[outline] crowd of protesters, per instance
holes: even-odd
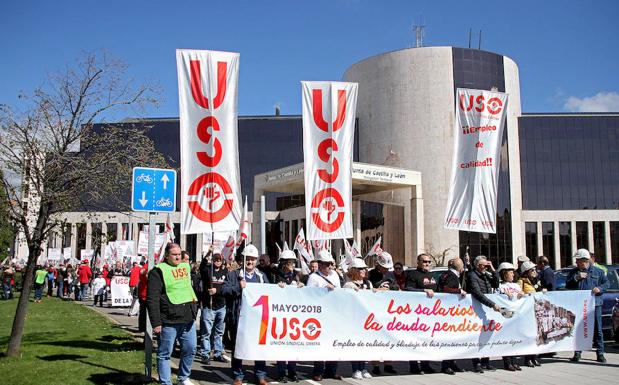
[[[457,258],[449,260],[446,270],[437,275],[431,271],[432,259],[430,255],[419,254],[416,268],[407,268],[385,251],[376,256],[372,269],[360,258],[352,258],[347,266],[337,266],[332,254],[322,249],[309,264],[307,274],[302,274],[297,267],[299,256],[291,250],[281,251],[278,262],[273,263],[267,254],[260,255],[251,243],[244,248],[242,265],[225,261],[220,251],[211,247],[200,263],[190,262],[190,256],[175,243],[167,244],[164,260],[148,273],[148,264],[142,263],[104,265],[99,269],[91,267],[87,258],[77,265],[36,266],[33,279],[34,303],[41,303],[44,294],[61,298],[82,301],[92,299],[93,306],[106,304],[112,276],[127,276],[132,297],[129,316],[139,315],[139,330],[146,331],[146,308],[153,328],[158,338],[158,366],[161,384],[171,384],[170,358],[176,340],[182,345],[178,379],[181,384],[190,385],[191,366],[195,357],[207,366],[213,361],[231,364],[235,385],[241,385],[245,375],[241,361],[233,356],[239,319],[242,291],[249,283],[276,284],[283,288],[287,286],[378,291],[393,290],[420,292],[431,298],[436,293],[448,293],[461,296],[469,294],[480,303],[508,318],[511,313],[494,302],[486,294],[502,294],[509,300],[517,300],[531,293],[552,291],[556,288],[554,271],[550,268],[548,258],[542,256],[534,263],[524,256],[517,258],[517,266],[505,261],[496,268],[485,256],[477,256],[473,261]],[[601,325],[601,295],[609,286],[604,267],[595,263],[593,255],[583,248],[574,254],[575,266],[569,270],[565,288],[569,290],[590,290],[595,299],[595,319],[594,342],[598,362],[606,363]],[[360,380],[384,373],[393,374],[397,372],[392,362],[370,362],[371,370],[364,361],[350,362],[354,379]],[[521,371],[521,365],[533,368],[541,365],[540,355],[528,355],[524,357],[503,356],[503,369],[510,371]],[[13,299],[16,274],[25,270],[15,266],[4,266],[1,271],[2,299]],[[313,364],[312,380],[321,382],[324,378],[339,379],[338,362],[317,362]],[[278,382],[298,381],[297,362],[279,360],[276,364]],[[429,361],[409,361],[409,373],[420,375],[436,372]],[[465,371],[454,359],[440,362],[441,372],[450,375]],[[266,385],[266,362],[254,361],[255,383]],[[474,358],[472,362],[473,372],[495,371],[488,358]],[[577,362],[581,357],[581,352],[575,352],[571,360]],[[184,270],[183,274],[169,273],[179,268]],[[231,350],[231,359],[225,355],[225,348]],[[194,326],[199,319],[199,330]]]
[[[478,256],[473,260],[456,258],[449,261],[447,269],[437,276],[431,272],[432,260],[431,255],[419,254],[416,268],[407,269],[387,252],[377,255],[375,266],[370,269],[362,258],[353,258],[344,272],[327,250],[321,250],[309,265],[309,274],[301,274],[296,267],[298,256],[291,250],[281,251],[278,263],[272,263],[268,255],[260,255],[252,244],[245,247],[242,266],[233,262],[226,264],[219,250],[210,249],[199,265],[184,264],[179,245],[169,244],[166,250],[165,260],[149,273],[148,284],[147,305],[151,322],[159,339],[158,366],[161,384],[171,384],[170,357],[175,341],[180,342],[181,350],[178,378],[181,384],[190,385],[191,366],[195,356],[206,366],[212,361],[231,362],[235,385],[241,385],[245,376],[242,361],[234,357],[234,344],[238,326],[242,291],[248,284],[259,283],[298,287],[318,287],[333,290],[341,288],[353,290],[397,290],[421,292],[431,298],[436,293],[448,293],[460,296],[470,295],[480,303],[508,318],[512,316],[511,312],[492,301],[488,294],[503,294],[510,300],[517,300],[532,293],[555,290],[555,276],[547,258],[542,256],[534,263],[526,257],[519,257],[516,266],[505,261],[496,268],[485,256]],[[596,311],[594,340],[597,348],[597,360],[602,363],[606,362],[601,331],[601,293],[608,288],[608,282],[602,269],[594,265],[589,251],[581,249],[575,255],[576,266],[570,269],[565,289],[591,290],[596,299]],[[360,380],[384,373],[393,374],[397,372],[392,362],[372,362],[356,361],[351,363],[353,379]],[[533,368],[541,365],[540,355],[528,355],[524,357],[503,356],[503,368],[508,371],[521,371],[521,365]],[[342,379],[338,371],[338,362],[313,362],[312,380]],[[276,364],[278,382],[298,381],[297,362],[279,360]],[[409,373],[420,375],[436,372],[429,361],[409,361]],[[266,385],[266,361],[254,361],[254,381],[260,385]],[[496,370],[487,357],[472,359],[472,370],[477,373]],[[454,359],[440,362],[441,372],[452,375],[465,371]],[[187,274],[175,274],[186,278],[185,284],[177,283],[166,271],[173,268],[185,268]],[[231,350],[231,360],[224,355],[225,346]],[[580,360],[580,352],[575,352],[572,361]],[[199,327],[196,331],[195,322],[199,313]]]

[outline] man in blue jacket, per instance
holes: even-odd
[[[221,289],[221,293],[228,298],[231,306],[231,325],[229,325],[231,333],[231,338],[235,347],[239,319],[242,294],[242,290],[249,284],[254,284],[269,283],[268,277],[256,268],[256,263],[258,256],[258,251],[254,245],[249,244],[244,247],[245,266],[235,271],[230,271]],[[242,360],[234,357],[235,352],[233,347],[232,354],[233,358],[231,364],[234,377],[233,385],[242,385],[244,376]],[[258,385],[268,385],[266,378],[266,361],[255,361],[254,365],[255,383]]]
[[[603,363],[607,362],[604,356],[604,346],[602,328],[602,293],[610,287],[605,273],[599,268],[592,265],[589,251],[585,249],[578,249],[574,255],[576,262],[576,267],[569,272],[566,281],[566,289],[571,290],[590,290],[595,300],[595,317],[594,340],[597,344],[597,361]],[[577,350],[571,360],[573,362],[578,362],[581,357],[581,352]]]

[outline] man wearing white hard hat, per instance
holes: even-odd
[[[229,328],[231,335],[231,339],[234,343],[236,339],[238,327],[242,294],[242,290],[249,284],[260,284],[269,283],[268,278],[256,268],[256,264],[259,254],[257,248],[251,244],[247,244],[243,251],[245,263],[239,270],[229,272],[226,281],[222,287],[222,294],[228,298],[231,306],[231,316]],[[232,352],[232,370],[234,377],[233,385],[242,385],[244,376],[242,361],[234,356],[234,346]],[[266,361],[255,361],[254,369],[255,383],[259,385],[267,385],[266,376]]]
[[[393,279],[395,282],[395,277],[393,273],[393,258],[387,251],[383,251],[377,256],[376,260],[375,267],[369,271],[368,278],[373,285],[377,287],[378,281],[379,282],[386,278]]]
[[[498,271],[500,279],[500,283],[498,289],[497,288],[498,293],[506,295],[511,300],[516,300],[522,298],[525,294],[520,285],[515,282],[514,283],[516,267],[512,263],[506,262],[502,262],[498,267]],[[503,356],[504,369],[508,371],[521,371],[520,365],[517,362],[517,356]]]
[[[602,293],[609,288],[609,283],[606,274],[600,269],[596,267],[591,263],[591,259],[589,251],[585,249],[578,249],[574,255],[576,263],[576,267],[569,271],[566,281],[566,289],[571,290],[590,290],[595,300],[595,315],[594,340],[597,344],[597,361],[601,363],[606,363],[602,328]],[[581,352],[577,350],[570,361],[577,362],[581,359]]]
[[[341,282],[339,276],[333,269],[335,262],[330,253],[326,250],[321,250],[318,254],[317,258],[318,264],[318,271],[310,275],[308,279],[307,286],[312,287],[326,288],[329,290],[333,290],[341,286]],[[313,375],[312,379],[315,381],[322,381],[323,377],[341,380],[342,378],[337,372],[338,362],[336,361],[327,362],[319,361],[315,361],[314,364]]]

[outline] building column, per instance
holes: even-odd
[[[361,240],[361,200],[352,200],[353,223],[353,236],[354,240],[360,248]],[[405,230],[406,228],[406,215],[405,217]]]
[[[137,243],[139,240],[139,223],[133,222],[131,224],[131,238],[135,243],[137,249]]]
[[[611,244],[610,233],[610,222],[605,220],[604,224],[605,244],[605,251],[606,249],[605,258],[605,264],[610,265],[612,264]]]
[[[587,221],[588,241],[588,250],[591,252],[595,253],[594,239],[593,234],[593,228],[592,221]]]
[[[118,241],[123,240],[124,233],[123,235],[123,229],[122,222],[118,222],[117,224],[116,239]]]
[[[570,228],[571,250],[570,255],[574,255],[577,249],[577,238],[576,225],[576,221],[571,221]]]
[[[107,222],[102,222],[101,225],[101,240],[100,242],[101,246],[100,253],[100,257],[103,258],[104,256],[105,249],[108,242],[107,235]]]
[[[537,252],[538,256],[544,255],[543,246],[543,235],[542,230],[543,232],[542,222],[536,222],[536,227],[537,247]],[[550,257],[552,256],[548,256],[546,257]]]
[[[180,245],[182,250],[186,250],[187,240],[187,235],[185,234],[181,234],[180,239]]]
[[[91,249],[92,247],[92,224],[89,220],[87,223],[86,221],[86,239],[85,248],[87,249]]]
[[[196,261],[201,263],[203,251],[203,233],[200,233],[196,234]]]
[[[72,258],[77,258],[77,224],[75,223],[71,223],[71,254]]]
[[[425,247],[424,234],[424,213],[422,189],[421,184],[411,187],[412,196],[410,204],[411,204],[410,212],[411,224],[410,232],[411,236],[411,252],[409,253],[405,251],[405,264],[409,266],[413,266],[413,260],[424,251]]]
[[[266,247],[263,248],[262,230],[266,220],[263,215],[266,209],[262,207],[262,203],[264,200],[264,191],[259,189],[254,188],[254,199],[252,203],[252,241],[253,245],[257,247],[260,253],[266,253]],[[265,239],[263,243],[266,243]],[[307,232],[305,235],[307,236]]]
[[[553,232],[554,254],[554,264],[557,269],[561,267],[560,246],[560,231],[559,222],[554,220],[553,225]]]

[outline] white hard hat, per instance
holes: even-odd
[[[530,261],[530,260],[531,259],[526,256],[519,256],[517,259],[518,262],[522,262],[522,263]]]
[[[282,260],[296,260],[296,256],[294,252],[291,250],[283,250],[280,255],[279,258],[280,262]]]
[[[335,262],[331,254],[326,250],[320,250],[318,254],[317,261],[320,262],[329,262],[333,263]]]
[[[388,269],[392,269],[393,267],[393,258],[388,252],[384,251],[378,256],[377,261],[377,263],[381,266]]]
[[[249,244],[247,245],[246,245],[243,251],[243,255],[246,257],[249,257],[258,258],[259,254],[257,249],[254,245],[250,244]]]
[[[354,258],[350,267],[359,269],[363,269],[368,267],[365,262],[362,258]]]
[[[535,264],[529,261],[525,262],[521,265],[520,272],[523,273],[527,271],[535,268],[536,266]]]
[[[212,252],[213,255],[217,255],[217,254],[221,255],[222,251],[221,248],[214,248]]]
[[[590,260],[591,259],[590,252],[586,249],[578,249],[574,255],[575,256],[573,256],[575,260],[582,259]]]
[[[511,263],[507,262],[502,262],[498,267],[498,272],[500,272],[503,270],[516,270],[515,266]]]

